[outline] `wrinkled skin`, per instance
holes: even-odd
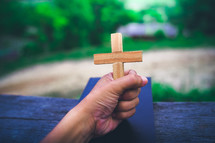
[[[139,101],[139,100],[138,96],[140,92],[140,87],[144,86],[148,82],[146,78],[143,79],[139,76],[138,76],[136,72],[132,70],[125,72],[125,77],[122,81],[122,79],[118,79],[114,81],[112,73],[110,73],[102,77],[87,97],[86,101],[87,100],[94,100],[90,102],[94,104],[90,106],[94,107],[93,108],[93,116],[96,123],[94,136],[99,136],[104,135],[113,130],[117,127],[122,120],[130,117],[135,114],[136,109],[134,108],[138,105]],[[124,85],[122,84],[127,83]],[[120,86],[118,85],[121,84]]]

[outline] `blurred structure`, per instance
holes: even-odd
[[[173,25],[169,23],[135,23],[131,23],[125,26],[122,26],[117,29],[117,32],[121,33],[126,36],[136,38],[134,37],[145,38],[156,38],[156,34],[160,34],[157,32],[161,32],[160,33],[165,35],[162,35],[168,38],[175,38],[178,34],[178,29]]]

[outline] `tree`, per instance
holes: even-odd
[[[28,24],[27,13],[25,12],[26,8],[18,2],[14,1],[2,0],[0,2],[0,35],[20,35],[18,36],[23,35],[26,25]]]
[[[208,35],[214,35],[215,33],[215,26],[214,28],[215,22],[215,17],[214,13],[215,5],[215,1],[213,0],[203,0],[205,1],[199,0],[188,0],[190,1],[184,0],[176,0],[176,7],[168,9],[167,10],[167,11],[170,21],[180,26],[182,30],[183,29],[186,29],[193,33],[193,32],[198,31]]]
[[[134,22],[139,20],[139,15],[135,12],[131,10],[126,10],[123,3],[117,0],[103,0],[105,1],[97,0],[90,0],[91,5],[93,10],[93,14],[95,15],[94,25],[90,35],[92,35],[90,41],[91,39],[92,44],[96,44],[97,45],[102,43],[107,36],[109,37],[110,33],[111,33],[115,32],[117,28],[121,25],[124,25],[130,22]]]

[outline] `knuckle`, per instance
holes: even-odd
[[[136,75],[130,75],[130,81],[134,83],[137,83],[138,81],[138,79]]]
[[[109,81],[112,81],[112,78],[111,73],[109,73],[105,75],[101,78],[103,78]]]

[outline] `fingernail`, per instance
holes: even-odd
[[[143,82],[142,83],[143,87],[144,86],[148,83],[148,79],[144,76],[141,76]]]

